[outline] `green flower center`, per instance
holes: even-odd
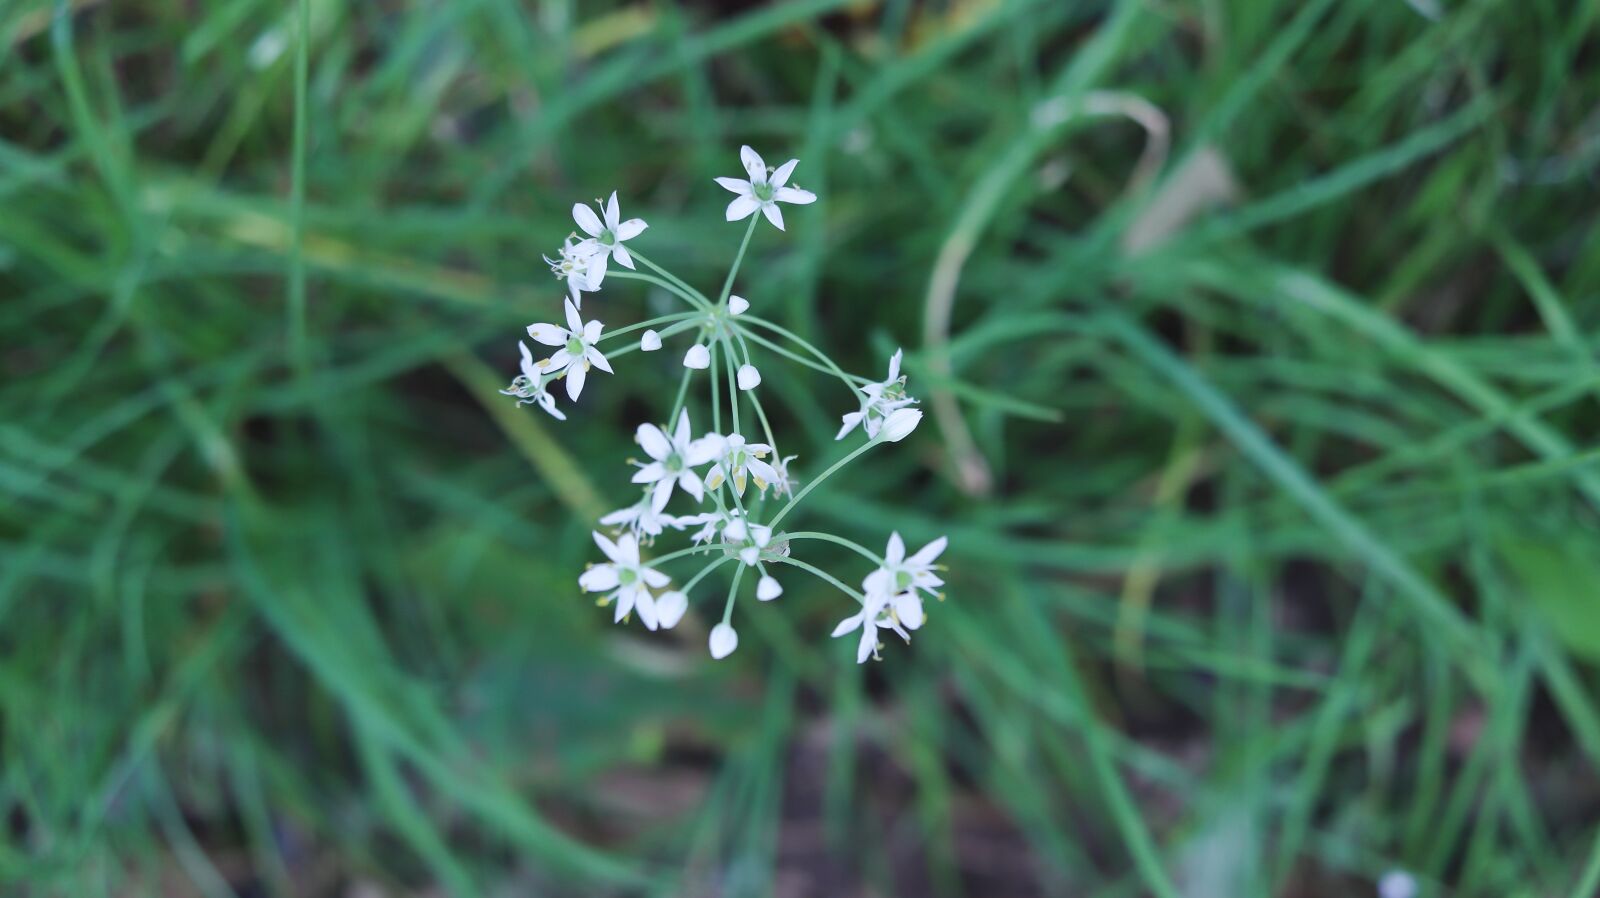
[[[565,348],[570,355],[577,357],[581,357],[584,353],[584,346],[581,340],[576,337],[571,337],[567,342]]]
[[[683,466],[683,461],[680,455],[674,450],[667,458],[664,463],[665,467],[670,471],[681,471]]]
[[[753,194],[759,200],[766,202],[773,200],[775,190],[770,183],[753,184]]]
[[[906,590],[910,587],[912,579],[911,575],[905,571],[897,571],[895,576],[896,590],[897,592]]]
[[[609,246],[614,245],[616,237],[612,230],[608,229],[602,231],[598,238],[598,242],[604,245]]]
[[[629,586],[633,584],[637,581],[638,577],[637,573],[631,569],[624,568],[619,571],[619,583],[623,586]]]

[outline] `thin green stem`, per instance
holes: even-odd
[[[822,532],[803,531],[787,533],[773,536],[775,540],[780,539],[794,540],[799,539],[810,539],[821,540],[834,543],[848,548],[879,566],[886,565],[885,559],[853,541],[833,534]]]
[[[772,560],[785,564],[791,565],[807,571],[829,583],[848,595],[854,598],[863,606],[867,603],[863,594],[846,585],[830,574],[806,562],[789,557],[777,557]]]
[[[739,584],[746,569],[746,565],[740,564],[732,580],[729,590],[721,623],[728,624],[731,619],[731,615]]]
[[[712,396],[713,430],[718,433],[722,433],[721,417],[719,379],[716,375],[717,358],[719,341],[714,340],[707,346],[710,357],[710,364],[708,370]]]
[[[789,339],[816,357],[833,373],[842,380],[852,384],[852,390],[855,383],[865,384],[873,382],[868,379],[847,374],[834,363],[832,359],[807,341],[780,325],[756,316],[744,315],[740,318],[746,322],[764,327]]]
[[[805,496],[839,469],[853,460],[875,445],[877,440],[870,440],[865,443],[826,469],[816,478],[809,483],[786,504],[769,522],[769,526],[776,528],[778,524]]]
[[[750,390],[747,395],[752,407],[760,421],[768,445],[772,446],[775,458],[781,461],[782,456],[766,415],[756,390]],[[751,364],[751,354],[743,333],[738,328],[733,328],[729,330],[739,343],[746,364]]]
[[[712,572],[721,566],[733,560],[733,558],[725,556],[712,562],[703,568],[688,581],[686,582],[681,591],[686,594],[690,593],[699,582]]]
[[[712,305],[708,297],[686,282],[661,266],[656,264],[641,253],[629,249],[632,257],[677,286],[683,291],[698,297],[708,311]]]
[[[726,546],[719,544],[707,544],[687,547],[655,558],[650,561],[648,566],[653,567],[688,555],[699,554],[715,551],[724,550]]]
[[[672,412],[667,419],[669,423],[676,421],[685,404],[688,387],[694,370],[685,366],[684,371]],[[704,326],[697,340],[703,339],[709,328]]]
[[[740,391],[738,388],[733,347],[728,339],[724,338],[718,344],[724,344],[725,351],[721,353],[725,371],[728,381],[729,400],[733,433],[740,433],[739,402]]]
[[[823,373],[831,375],[835,374],[834,370],[805,357],[798,355],[783,347],[749,330],[740,329],[741,336],[753,341],[767,349],[785,357],[797,363]],[[850,391],[854,392],[857,388],[857,382],[870,383],[864,379],[851,376],[842,381]]]
[[[638,330],[672,322],[681,322],[687,319],[698,319],[703,318],[703,313],[696,311],[671,314],[626,326],[602,334],[597,343]],[[678,332],[686,328],[678,327]]]
[[[642,281],[656,285],[678,296],[702,312],[707,313],[712,312],[712,306],[695,292],[663,279],[647,274],[630,271],[613,269],[607,275],[616,278]]]
[[[734,261],[726,277],[719,296],[718,307],[722,308],[726,307],[732,284],[739,269],[760,216],[752,215],[748,226]]]

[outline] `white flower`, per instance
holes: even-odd
[[[591,238],[598,249],[594,263],[599,273],[596,283],[605,275],[607,257],[632,270],[635,266],[623,243],[643,232],[648,226],[643,220],[637,218],[621,221],[616,192],[614,190],[605,205],[603,222],[586,204],[575,204],[572,211],[575,222]]]
[[[858,411],[845,414],[842,418],[843,425],[835,439],[842,439],[859,424],[865,429],[869,439],[876,438],[885,421],[897,410],[916,402],[905,391],[905,377],[900,374],[902,351],[898,350],[891,358],[886,381],[866,385],[858,389],[863,397]]]
[[[699,370],[708,368],[710,363],[709,351],[705,345],[697,343],[687,351],[683,361],[684,367]]]
[[[924,414],[918,409],[902,408],[891,413],[877,436],[887,442],[897,442],[903,439],[916,429]]]
[[[915,630],[921,626],[924,616],[919,590],[931,596],[938,597],[937,588],[945,583],[935,572],[934,563],[947,546],[947,538],[942,536],[931,542],[909,558],[905,555],[905,545],[896,531],[891,534],[885,552],[884,565],[867,576],[863,582],[863,592],[870,598],[879,597],[893,610],[894,616],[906,629]]]
[[[671,579],[666,575],[641,563],[638,542],[632,534],[623,533],[615,543],[596,531],[591,536],[610,562],[592,566],[579,577],[579,586],[587,592],[609,592],[605,600],[616,602],[613,621],[620,622],[636,607],[641,621],[651,630],[656,629],[659,623],[655,601],[649,589],[667,586]]]
[[[720,660],[726,657],[736,650],[738,643],[738,636],[735,630],[727,623],[723,622],[716,625],[709,634],[709,647],[710,653],[714,659]]]
[[[722,518],[722,538],[725,543],[740,544],[747,544],[747,548],[755,549],[758,557],[760,550],[767,548],[771,541],[772,532],[769,526],[753,523],[748,523],[740,511],[732,509]],[[753,564],[753,560],[745,563]]]
[[[663,593],[655,598],[655,607],[659,625],[663,629],[671,629],[680,621],[686,612],[688,603],[686,594],[675,590]]]
[[[598,292],[605,274],[604,256],[594,240],[584,240],[575,244],[570,234],[558,252],[559,258],[544,257],[556,277],[566,282],[571,297],[581,306],[581,292]]]
[[[772,601],[782,595],[783,590],[781,584],[774,578],[769,575],[763,575],[758,582],[756,594],[759,601]]]
[[[732,315],[740,315],[749,309],[749,303],[745,298],[735,295],[729,296],[728,305],[729,310]]]
[[[688,523],[684,519],[664,514],[658,509],[654,508],[650,501],[653,491],[646,489],[645,498],[634,505],[611,512],[601,518],[599,524],[616,527],[624,527],[645,542],[650,542],[650,538],[661,535],[667,527],[682,531]]]
[[[761,376],[759,370],[751,364],[744,364],[737,370],[737,383],[740,390],[745,391],[751,391],[761,383]]]
[[[789,462],[797,458],[797,455],[791,455],[783,458],[772,465],[778,477],[772,483],[776,495],[793,495],[793,489],[798,480],[789,473],[788,468]]]
[[[654,511],[660,512],[669,500],[675,484],[681,487],[698,501],[703,500],[703,483],[693,468],[711,462],[720,452],[721,442],[714,434],[693,440],[688,410],[681,410],[676,428],[670,437],[654,424],[641,424],[636,430],[636,440],[653,461],[642,466],[632,479],[635,484],[654,484],[651,504]]]
[[[774,226],[784,230],[783,216],[776,203],[804,204],[815,203],[816,194],[796,187],[785,186],[799,160],[792,159],[770,172],[760,156],[750,146],[742,146],[741,157],[749,180],[720,177],[715,179],[719,185],[738,195],[726,208],[727,221],[740,221],[759,209]]]
[[[535,363],[535,368],[552,375],[565,369],[567,378],[567,393],[572,400],[577,401],[584,384],[590,364],[607,373],[613,373],[607,360],[594,345],[599,339],[604,325],[596,319],[584,324],[571,298],[564,302],[567,324],[565,329],[553,324],[537,323],[528,326],[527,331],[532,338],[544,345],[560,347],[552,356]]]
[[[771,446],[759,443],[747,443],[742,435],[735,433],[722,438],[721,457],[706,478],[706,485],[712,490],[718,489],[725,480],[732,480],[738,495],[743,496],[746,487],[747,475],[755,480],[757,488],[764,492],[768,485],[779,481],[779,476],[770,464],[762,460],[773,451]]]
[[[558,420],[566,420],[565,414],[556,408],[554,397],[546,389],[547,379],[535,366],[531,352],[524,342],[519,341],[522,374],[513,380],[507,389],[500,390],[502,394],[519,397],[518,405],[529,404],[537,404]]]
[[[640,346],[641,351],[649,352],[658,350],[662,347],[662,342],[658,333],[652,329],[647,329],[641,337]]]
[[[857,659],[858,663],[864,663],[868,657],[878,658],[877,650],[879,646],[877,638],[877,631],[882,624],[879,619],[886,614],[886,597],[869,595],[866,602],[858,613],[842,621],[836,626],[831,635],[836,638],[858,629],[862,631],[858,641]]]

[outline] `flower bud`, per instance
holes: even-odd
[[[735,630],[726,622],[715,625],[711,631],[709,637],[709,649],[713,658],[719,660],[728,657],[738,646],[738,636]]]
[[[656,598],[655,607],[659,625],[662,629],[671,629],[681,620],[685,613],[688,605],[687,597],[683,592],[674,590],[662,594]]]
[[[758,600],[765,602],[775,599],[781,595],[783,591],[781,585],[777,580],[769,575],[765,575],[759,580],[756,593]]]
[[[655,351],[661,349],[662,343],[659,335],[654,329],[647,329],[642,336],[640,343],[640,349],[646,352]]]
[[[697,369],[705,369],[709,367],[710,361],[709,351],[705,345],[697,343],[689,349],[684,358],[683,364],[686,368]]]
[[[728,304],[729,311],[733,315],[740,315],[749,309],[749,302],[741,296],[734,295],[729,297]]]
[[[887,442],[897,442],[903,439],[916,429],[924,414],[919,409],[903,408],[892,412],[882,426],[877,438]]]
[[[738,369],[737,376],[737,383],[740,390],[745,391],[752,390],[761,383],[761,376],[756,366],[745,364]]]

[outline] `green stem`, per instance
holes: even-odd
[[[748,394],[748,398],[762,426],[766,441],[773,449],[775,460],[782,460],[782,454],[774,437],[767,417],[756,391],[752,390]],[[743,333],[737,327],[729,330],[738,342],[743,353],[746,364],[751,364],[751,355]]]
[[[712,311],[712,305],[696,292],[688,288],[648,274],[623,270],[610,270],[608,276],[623,279],[636,280],[654,284],[678,296],[701,311],[708,313]]]
[[[725,338],[718,340],[719,344],[726,343],[725,350],[722,354],[725,372],[727,376],[732,426],[733,432],[740,433],[740,423],[738,406],[740,392],[738,388],[733,347],[730,342]]]
[[[676,421],[685,404],[687,391],[694,370],[685,366],[683,375],[672,412],[667,420],[669,424]],[[697,341],[704,338],[709,329],[708,325],[702,328],[701,334],[697,337]]]
[[[704,317],[700,311],[670,314],[630,325],[602,334],[597,343],[638,330],[666,323],[683,321],[687,319]]]
[[[846,374],[832,359],[807,341],[780,325],[756,316],[742,315],[741,320],[767,328],[789,339],[818,358],[833,373],[842,380],[852,384],[852,391],[855,383],[867,384],[873,382],[867,379]]]
[[[753,341],[767,349],[785,357],[797,363],[823,373],[833,375],[833,370],[812,360],[796,354],[753,332],[740,328],[740,335]],[[857,388],[857,382],[870,383],[863,378],[852,377],[842,381],[850,391],[854,392]]]
[[[877,440],[869,440],[822,472],[819,476],[808,484],[787,503],[774,517],[769,523],[771,527],[775,528],[794,506],[798,504],[806,495],[839,469],[865,452],[876,444]]]
[[[752,215],[748,226],[735,259],[725,279],[718,301],[719,308],[726,307],[728,297],[731,291],[731,286],[740,267],[760,215]]]
[[[793,540],[798,539],[815,539],[834,543],[849,548],[875,564],[879,566],[886,566],[885,560],[864,547],[848,539],[830,533],[805,531],[788,533],[774,536],[774,540],[781,539]]]
[[[808,563],[789,557],[776,557],[775,561],[797,567],[807,571],[829,583],[848,595],[854,598],[864,606],[866,602],[865,597],[859,592],[846,585],[830,574]]]
[[[738,587],[747,566],[741,563],[737,569],[730,586],[721,623],[727,624],[731,619],[731,615]]]
[[[653,567],[678,558],[694,554],[702,554],[713,551],[723,550],[725,546],[718,544],[713,544],[691,546],[674,551],[651,560],[648,566]]]
[[[701,570],[685,584],[681,591],[687,594],[703,579],[709,574],[721,566],[735,559],[729,557],[723,557],[712,562]]]
[[[630,250],[633,258],[641,262],[649,268],[677,286],[682,290],[695,296],[709,310],[712,304],[708,297],[696,288],[663,267],[658,265],[640,253]]]

